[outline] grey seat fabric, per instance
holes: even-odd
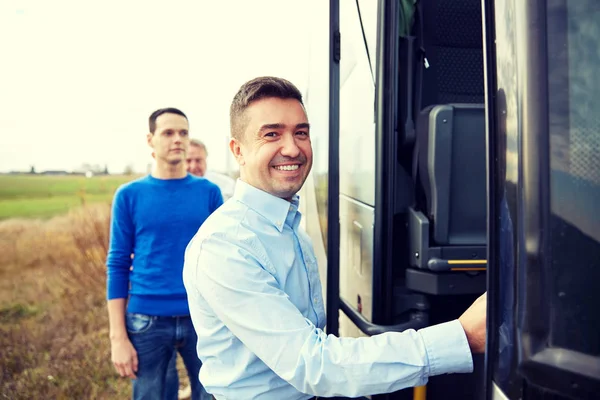
[[[422,65],[421,100],[419,109],[435,104],[460,103],[484,103],[483,45],[481,4],[481,0],[419,0],[420,14],[422,18],[422,50],[427,60],[428,68]]]
[[[486,157],[485,134],[485,114],[483,105],[455,104],[428,106],[419,117],[417,134],[423,150],[419,155],[419,173],[425,194],[426,214],[432,224],[432,238],[437,245],[486,245]]]

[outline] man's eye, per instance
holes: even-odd
[[[266,133],[265,136],[268,137],[275,137],[277,135],[276,132],[268,132],[270,133]]]
[[[188,134],[188,132],[186,131],[181,131],[180,135],[183,136],[187,136]]]
[[[295,135],[308,136],[308,132],[304,131],[299,131],[295,133],[297,134]]]

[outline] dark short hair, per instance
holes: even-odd
[[[244,112],[251,103],[260,99],[274,97],[284,99],[293,99],[297,100],[303,105],[302,95],[296,86],[287,80],[282,78],[266,76],[267,77],[257,77],[243,84],[234,97],[230,109],[230,131],[233,138],[240,139],[246,127],[247,122],[244,118]]]
[[[166,108],[162,108],[155,111],[150,115],[149,120],[149,129],[151,133],[154,133],[156,129],[156,121],[159,116],[167,113],[180,115],[187,119],[188,119],[186,115],[180,110],[176,108],[170,107]]]

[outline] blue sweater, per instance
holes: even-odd
[[[182,273],[186,246],[209,215],[223,203],[222,195],[218,187],[206,179],[198,178],[188,174],[185,178],[165,180],[155,178],[149,175],[121,186],[116,192],[113,200],[109,249],[107,257],[107,299],[129,298],[127,312],[161,316],[178,316],[189,315],[187,297],[182,278]],[[133,263],[130,257],[134,254]]]

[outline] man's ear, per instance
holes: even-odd
[[[245,161],[243,153],[242,145],[240,141],[234,138],[232,138],[229,143],[230,150],[238,163],[241,166],[245,164]]]
[[[153,147],[152,141],[153,135],[153,133],[149,132],[147,135],[147,143],[152,149]]]

